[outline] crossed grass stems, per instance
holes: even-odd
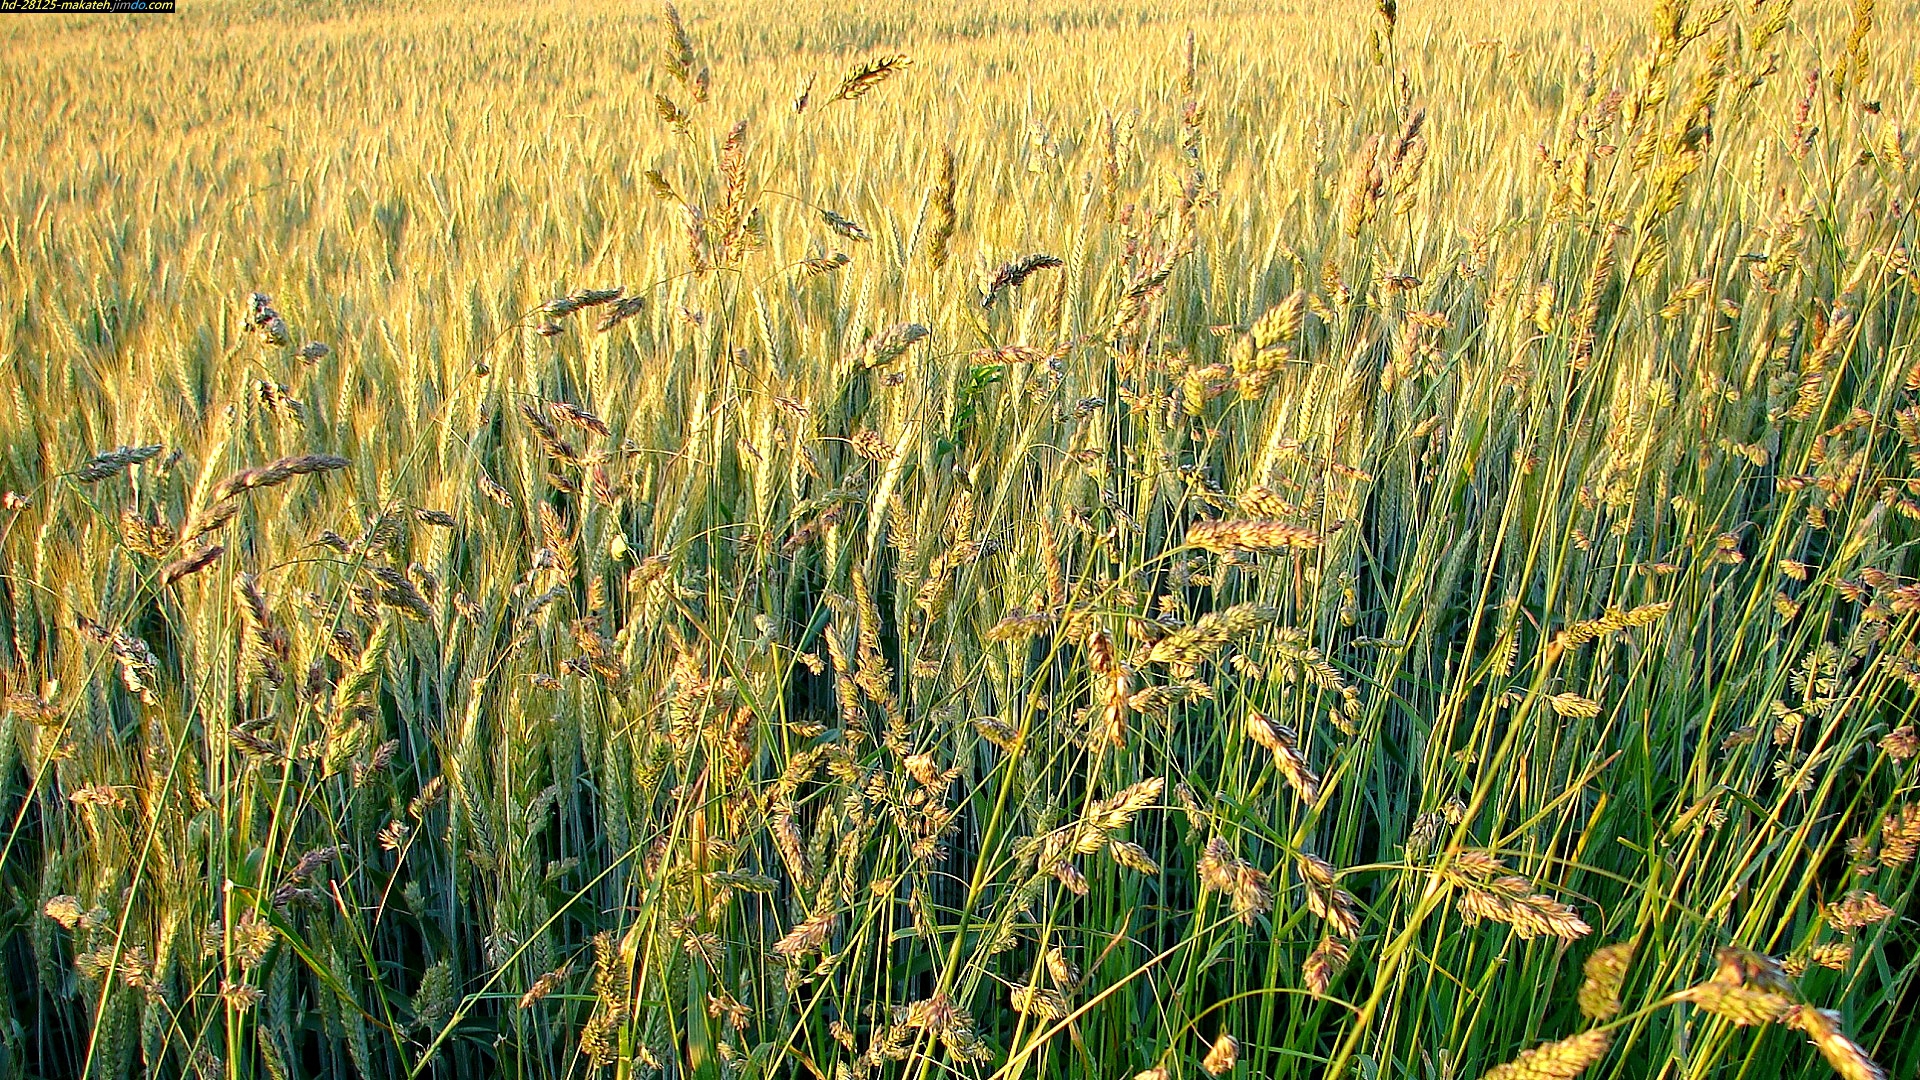
[[[828,251],[747,280],[772,228],[759,196],[785,196],[856,251],[875,237],[848,214],[753,183],[746,124],[713,141],[711,176],[647,179],[683,215],[687,268],[644,289],[577,289],[522,312],[462,375],[358,514],[355,537],[311,533],[330,484],[377,463],[306,450],[218,476],[148,444],[113,449],[9,501],[9,551],[47,514],[10,587],[12,715],[30,766],[0,868],[35,893],[32,961],[96,1074],[148,1065],[279,1075],[314,1067],[416,1075],[486,1061],[493,1032],[527,1070],[880,1072],[1091,1072],[1455,1070],[1471,1054],[1504,1080],[1636,1067],[1666,1035],[1690,1075],[1741,1052],[1739,1026],[1796,1028],[1845,1077],[1881,1075],[1852,1029],[1894,1037],[1915,961],[1899,916],[1912,896],[1912,640],[1903,465],[1920,432],[1907,370],[1910,210],[1842,236],[1848,203],[1912,189],[1897,132],[1854,169],[1854,147],[1811,130],[1858,93],[1872,9],[1857,11],[1840,62],[1791,111],[1784,155],[1814,197],[1767,258],[1723,280],[1686,267],[1682,208],[1722,200],[1754,40],[1786,5],[1756,11],[1734,56],[1731,13],[1658,7],[1646,56],[1616,98],[1589,77],[1565,141],[1541,154],[1550,237],[1483,307],[1405,271],[1432,136],[1396,72],[1396,10],[1369,25],[1386,133],[1359,141],[1331,196],[1340,234],[1246,323],[1205,328],[1179,292],[1219,211],[1193,37],[1181,58],[1172,200],[1126,202],[1116,123],[1107,119],[1087,226],[1115,229],[1119,259],[1016,254],[971,291],[940,275],[960,224],[951,150],[926,197],[937,238],[913,264],[950,302],[925,322],[887,323],[802,376],[773,362],[767,288],[819,289],[858,260]],[[594,385],[559,343],[588,311],[606,340],[689,341],[674,387],[692,430],[661,450],[563,395]],[[713,83],[670,7],[657,114],[688,141]],[[239,424],[252,449],[312,435],[314,406],[267,377],[249,380]],[[259,295],[246,314],[261,373],[328,363]],[[1497,1004],[1551,986],[1594,920],[1614,943],[1586,956],[1573,1035],[1563,1009]],[[84,506],[103,572],[46,558],[55,504]],[[818,110],[855,101],[910,68],[891,56],[855,68]],[[190,871],[195,819],[251,844]],[[475,491],[459,512],[435,507],[430,462]],[[493,934],[441,932],[480,905],[493,877]],[[136,754],[66,742],[130,734]],[[1648,326],[1697,332],[1664,354]],[[291,1022],[303,1004],[323,1010],[323,1035]],[[304,572],[317,598],[289,617]]]

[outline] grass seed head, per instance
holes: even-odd
[[[884,55],[861,63],[848,72],[829,101],[852,100],[863,96],[875,87],[906,68],[913,61],[905,55]]]
[[[1482,1080],[1570,1080],[1600,1060],[1611,1044],[1611,1032],[1596,1029],[1523,1052],[1511,1061],[1496,1067],[1483,1074]]]
[[[981,307],[990,310],[1007,290],[1020,287],[1034,274],[1043,269],[1059,268],[1065,265],[1063,259],[1043,253],[1035,253],[1015,259],[1001,266],[982,288]]]
[[[123,446],[95,455],[80,465],[75,477],[84,483],[94,483],[117,474],[131,465],[143,463],[157,456],[164,447],[161,443],[137,446]]]
[[[1578,1003],[1583,1015],[1595,1020],[1611,1019],[1621,1008],[1620,993],[1629,969],[1635,946],[1631,941],[1602,946],[1589,956],[1584,965],[1584,979],[1578,994]]]
[[[1223,1031],[1218,1036],[1209,1048],[1202,1062],[1203,1068],[1212,1076],[1220,1076],[1233,1070],[1239,1059],[1239,1046],[1233,1036]]]
[[[1324,541],[1322,535],[1311,529],[1280,520],[1226,519],[1199,522],[1189,528],[1186,537],[1187,544],[1212,552],[1310,550],[1320,547]]]

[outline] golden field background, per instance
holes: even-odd
[[[1920,387],[1913,246],[1920,3],[1306,5],[1221,2],[900,5],[897,12],[802,0],[684,4],[688,72],[665,10],[651,5],[191,4],[178,16],[0,22],[0,463],[4,719],[0,719],[0,1076],[1323,1076],[1915,1076],[1920,1064],[1914,920]],[[615,285],[644,303],[603,333],[612,303],[550,300]],[[912,61],[833,101],[859,64],[901,54]],[[254,291],[285,321],[284,335],[248,323]]]

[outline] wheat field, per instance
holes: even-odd
[[[1066,0],[855,5],[847,0],[507,3],[199,1],[170,16],[0,20],[0,1078],[1186,1078],[1920,1078],[1920,347],[1916,220],[1920,2]]]

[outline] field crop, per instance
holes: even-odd
[[[1164,0],[476,4],[184,2],[175,16],[13,17],[0,31],[0,1078],[992,1078],[1907,1078],[1920,1076],[1920,333],[1919,2],[1491,3]]]

